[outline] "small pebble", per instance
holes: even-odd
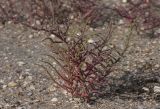
[[[28,72],[32,69],[25,69],[26,72]]]
[[[101,29],[105,30],[107,28],[104,27]]]
[[[12,82],[8,83],[9,88],[10,87],[14,87],[17,86],[17,83],[13,82]]]
[[[30,92],[26,94],[29,96],[34,95],[32,94],[34,93]]]
[[[31,90],[35,90],[35,87],[33,85],[29,85],[31,86],[27,89]]]
[[[9,58],[7,57],[3,58],[6,60]]]
[[[122,0],[123,3],[127,3],[127,0]]]
[[[51,92],[55,91],[56,89],[52,84],[49,88],[48,86],[48,90]]]
[[[94,29],[93,28],[89,28],[90,31],[94,31]]]
[[[53,102],[57,102],[59,100],[56,98],[52,98],[51,101]]]
[[[105,45],[102,49],[103,51],[104,49],[104,51],[108,49],[107,45],[106,47]]]
[[[55,66],[58,64],[55,62],[52,63],[54,67]]]
[[[142,89],[147,92],[149,92],[149,88],[145,87],[142,88]]]
[[[7,85],[3,85],[2,88],[5,89],[7,88]]]
[[[18,107],[15,109],[26,109],[23,107]]]
[[[23,66],[25,63],[23,61],[19,61],[18,64],[18,66]]]
[[[28,76],[28,79],[31,80],[34,78],[32,76]]]
[[[38,20],[36,20],[36,24],[39,25],[42,23]]]
[[[158,68],[160,67],[160,65],[158,64],[156,64],[155,67]]]
[[[33,36],[32,34],[28,36],[30,39],[34,37]]]
[[[93,106],[89,104],[87,104],[88,109],[89,108],[93,108]]]
[[[56,35],[52,34],[48,37],[53,38],[55,38],[55,36]]]
[[[79,32],[78,31],[77,36],[80,36],[82,34]]]
[[[31,82],[24,81],[23,84],[24,88],[25,87]]]
[[[20,75],[19,78],[20,80],[24,79],[23,75]]]
[[[0,29],[2,29],[4,27],[0,25]]]
[[[74,16],[72,15],[71,14],[70,19],[74,19]]]
[[[68,36],[67,41],[70,41],[72,39],[69,37]]]
[[[160,93],[160,87],[158,86],[154,86],[154,92],[156,93]]]
[[[153,41],[152,44],[157,44],[157,41]]]
[[[13,22],[11,21],[6,22],[9,24],[10,24]]]
[[[89,43],[94,43],[94,40],[93,39],[89,39],[88,42]]]
[[[74,105],[73,109],[74,108],[79,108],[79,106],[78,105]]]
[[[4,83],[4,79],[3,81],[1,78],[0,83]]]
[[[124,20],[120,19],[119,22],[119,24],[124,24]]]

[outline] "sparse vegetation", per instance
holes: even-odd
[[[0,19],[4,25],[6,21],[11,21],[15,23],[19,23],[32,29],[39,31],[43,31],[50,34],[54,36],[55,38],[48,37],[44,38],[43,42],[50,41],[50,45],[49,45],[52,55],[47,54],[43,55],[47,58],[41,60],[42,64],[37,64],[40,66],[45,69],[45,70],[50,77],[57,86],[65,90],[69,93],[74,97],[80,98],[88,102],[90,101],[92,96],[97,96],[101,94],[101,89],[107,85],[106,77],[111,73],[113,68],[116,63],[120,61],[126,50],[129,45],[129,39],[132,34],[133,28],[134,26],[138,30],[143,31],[155,28],[160,26],[160,21],[159,17],[152,9],[149,3],[146,3],[143,1],[135,4],[130,0],[126,6],[110,7],[106,7],[104,8],[110,11],[104,18],[107,23],[106,34],[97,33],[92,35],[88,33],[91,25],[101,19],[103,13],[100,13],[100,11],[103,7],[98,1],[86,0],[72,0],[67,2],[58,0],[29,0],[25,1],[19,0],[2,0],[0,3]],[[121,16],[129,21],[129,30],[128,34],[123,36],[126,37],[127,35],[127,41],[125,49],[120,50],[115,46],[110,43],[110,38],[111,38],[116,27],[115,20],[111,14],[113,11],[117,16]],[[53,69],[54,74],[50,73]]]

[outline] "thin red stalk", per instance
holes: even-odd
[[[72,82],[69,81],[69,77],[68,79],[67,77],[63,75],[63,76],[59,73],[55,67],[53,67],[53,65],[48,62],[44,61],[41,61],[47,64],[53,68],[56,73],[57,73],[60,78],[69,84]]]
[[[39,66],[43,68],[51,78],[54,83],[55,83],[62,88],[66,90],[67,89],[72,89],[64,85],[62,85],[56,81],[48,70],[47,68],[42,65],[36,64]]]

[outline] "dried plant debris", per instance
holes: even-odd
[[[151,32],[151,35],[149,35],[154,37],[156,33],[154,32],[155,30],[156,29],[160,27],[160,16],[159,11],[160,11],[158,7],[156,5],[155,7],[155,2],[149,0],[148,2],[145,0],[136,0],[138,1],[129,0],[127,4],[126,2],[126,5],[123,5],[117,6],[117,11],[120,15],[121,16],[124,18],[126,18],[129,22],[133,22],[137,25],[136,28],[137,32],[141,34],[146,33],[149,31],[150,34]]]

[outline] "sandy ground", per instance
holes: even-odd
[[[160,109],[160,45],[160,37],[152,38],[146,35],[142,36],[134,35],[131,37],[130,46],[124,57],[120,63],[116,67],[115,71],[108,77],[110,82],[110,90],[105,95],[101,97],[92,105],[80,102],[79,99],[72,99],[66,92],[61,90],[54,87],[52,82],[50,78],[45,74],[44,70],[35,65],[40,62],[39,60],[43,58],[42,54],[50,53],[48,48],[42,43],[42,39],[43,39],[49,35],[42,32],[38,32],[25,28],[20,25],[16,25],[9,23],[4,26],[0,24],[0,109]],[[123,39],[123,34],[121,31],[122,27],[117,34],[114,35],[115,41],[119,46],[123,46],[119,40]],[[148,82],[146,79],[153,80]],[[144,65],[143,69],[140,68]],[[143,83],[140,81],[145,81]]]
[[[62,109],[91,109],[89,108],[98,109],[159,109],[160,107],[159,102],[152,97],[147,98],[147,94],[143,99],[133,98],[134,91],[125,93],[124,89],[121,93],[112,96],[112,95],[100,98],[94,105],[84,104],[86,103],[80,103],[78,99],[73,100],[72,98],[66,95],[66,92],[60,92],[60,90],[52,86],[52,82],[49,77],[45,74],[43,70],[35,65],[35,63],[38,63],[44,53],[49,53],[49,50],[47,48],[41,41],[46,35],[42,32],[38,32],[32,31],[21,26],[12,24],[8,24],[4,27],[1,26],[0,33],[0,108],[3,109],[55,109],[53,108]],[[118,70],[111,74],[116,76],[114,77],[121,77],[125,75],[125,72],[130,72],[136,75],[137,68],[139,68],[146,63],[151,63],[155,72],[159,72],[155,69],[159,67],[160,57],[160,38],[154,38],[135,36],[131,40],[130,47],[121,63],[116,66]],[[122,96],[123,95],[132,96],[128,98]],[[160,86],[157,82],[153,87],[156,85]]]

